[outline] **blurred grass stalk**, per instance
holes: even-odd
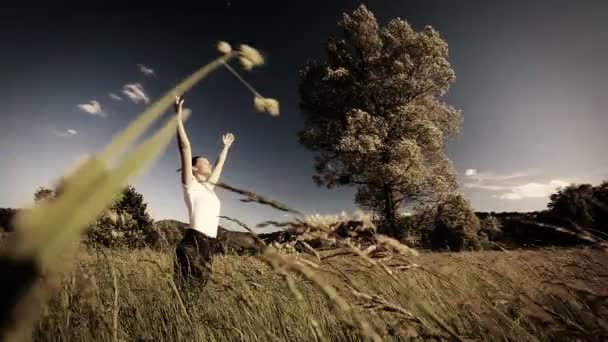
[[[168,92],[136,118],[129,126],[112,138],[111,142],[99,153],[81,161],[65,179],[65,191],[53,201],[42,203],[18,215],[16,223],[17,243],[9,254],[0,258],[0,274],[4,275],[3,282],[9,289],[2,294],[0,301],[0,331],[3,340],[18,340],[27,339],[33,319],[37,316],[41,302],[46,296],[34,295],[36,285],[44,278],[58,274],[73,263],[60,260],[62,256],[72,256],[76,249],[78,239],[85,229],[101,212],[111,204],[115,194],[125,187],[128,181],[137,176],[161,154],[176,132],[177,118],[173,115],[160,129],[138,146],[121,161],[118,160],[126,151],[174,101],[175,96],[186,92],[210,73],[223,65],[236,54],[225,54],[199,69]],[[37,291],[41,294],[45,291]]]

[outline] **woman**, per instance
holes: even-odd
[[[212,259],[216,248],[220,208],[220,202],[214,191],[214,186],[218,181],[229,149],[234,140],[234,136],[230,133],[223,135],[223,148],[213,169],[208,160],[200,156],[192,157],[191,147],[183,123],[182,107],[184,100],[180,97],[176,97],[174,109],[178,119],[177,137],[181,160],[181,179],[184,196],[189,215],[189,226],[176,249],[176,258],[174,266],[175,276],[179,283],[203,287],[206,283],[211,274]]]

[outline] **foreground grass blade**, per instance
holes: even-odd
[[[18,215],[16,220],[17,232],[20,237],[20,242],[16,251],[16,256],[22,257],[35,255],[38,250],[42,249],[47,242],[53,238],[62,228],[69,215],[73,214],[75,208],[88,197],[95,187],[108,171],[106,166],[93,156],[86,160],[73,174],[65,178],[65,190],[55,201],[51,201],[38,204],[35,208],[22,212]]]
[[[158,132],[148,139],[126,157],[124,161],[111,172],[106,175],[98,182],[94,192],[88,194],[87,202],[81,204],[80,209],[72,213],[64,213],[68,219],[64,221],[62,226],[51,239],[46,241],[45,245],[37,254],[40,262],[46,263],[56,259],[63,249],[80,234],[88,222],[92,220],[106,207],[110,204],[115,194],[122,190],[127,185],[127,180],[140,172],[154,160],[158,157],[169,142],[175,132],[177,124],[177,117],[172,117]]]

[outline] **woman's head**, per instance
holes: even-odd
[[[194,175],[198,175],[206,177],[210,176],[212,172],[212,166],[209,161],[205,158],[201,156],[196,156],[192,158],[192,171]]]

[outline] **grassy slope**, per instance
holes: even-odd
[[[323,260],[321,273],[328,284],[333,284],[383,339],[404,339],[408,336],[424,339],[447,336],[447,329],[465,340],[570,340],[575,335],[587,340],[608,332],[605,299],[607,287],[606,253],[594,250],[555,250],[551,251],[491,252],[451,254],[424,254],[410,259],[427,270],[412,269],[399,273],[397,282],[380,270],[366,266],[360,258],[348,255]],[[117,339],[132,341],[189,341],[196,340],[273,341],[360,340],[359,330],[344,323],[354,316],[334,309],[331,303],[308,281],[297,275],[293,276],[304,300],[298,302],[283,278],[256,257],[223,256],[216,259],[214,280],[202,292],[181,292],[182,307],[170,279],[171,261],[168,255],[150,251],[124,252],[106,251],[108,259],[91,251],[83,251],[73,273],[68,276],[45,310],[35,333],[35,340],[53,341],[112,340],[115,332]],[[372,298],[355,298],[345,285],[344,274],[362,292],[380,296]]]

